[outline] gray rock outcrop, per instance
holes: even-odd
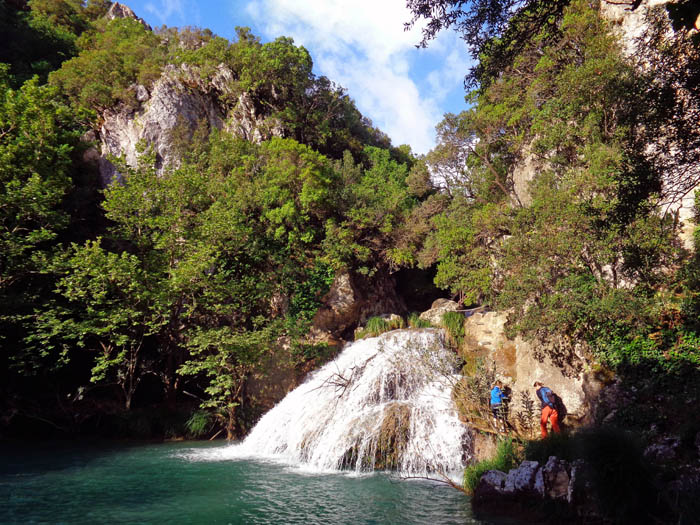
[[[202,122],[213,128],[221,128],[223,124],[223,115],[211,98],[200,92],[190,90],[173,74],[175,68],[168,66],[150,92],[143,86],[134,86],[142,107],[135,111],[131,111],[119,108],[105,112],[100,134],[102,159],[100,163],[100,175],[104,185],[110,184],[116,175],[116,169],[108,159],[109,156],[123,157],[129,166],[137,167],[142,144],[152,149],[156,159],[156,169],[161,170],[168,166],[176,166],[178,161],[171,135],[177,126],[183,126],[191,132]]]
[[[561,460],[554,456],[550,456],[547,462],[541,469],[543,482],[544,495],[552,499],[565,499],[568,497],[571,478],[569,472],[570,468],[566,461]]]
[[[361,277],[345,272],[337,275],[329,291],[322,299],[322,304],[312,322],[312,332],[317,334],[324,333],[335,339],[351,336],[350,330],[365,322],[368,318],[376,316],[389,316],[393,313],[398,312],[402,314],[406,312],[406,306],[396,292],[395,284],[391,277],[380,272],[367,282],[363,282]]]
[[[258,143],[273,136],[280,136],[284,133],[278,122],[257,115],[250,95],[245,92],[238,95],[235,105],[230,109],[221,101],[232,96],[233,74],[227,67],[220,65],[210,81],[203,81],[196,69],[183,63],[179,68],[171,65],[165,67],[160,77],[151,88],[141,85],[133,86],[139,106],[135,108],[119,107],[105,112],[99,134],[101,145],[101,155],[99,166],[102,184],[106,186],[117,176],[116,169],[109,160],[110,156],[123,157],[129,166],[136,167],[143,147],[152,150],[156,159],[156,170],[161,171],[167,167],[177,167],[180,159],[174,139],[174,132],[178,131],[187,140],[199,126],[206,125],[210,129],[224,129],[242,138]]]
[[[585,519],[599,519],[599,512],[591,495],[590,474],[587,466],[581,459],[570,463],[551,455],[546,464],[542,466],[536,461],[523,461],[520,466],[505,473],[494,469],[483,474],[473,494],[473,504],[476,509],[501,514],[528,516],[536,520],[544,502],[559,502],[568,504],[571,518]]]
[[[442,298],[434,301],[432,304],[430,309],[420,314],[420,319],[428,321],[435,326],[440,326],[443,315],[447,312],[455,311],[460,308],[457,302]]]
[[[129,18],[139,21],[147,30],[151,31],[152,29],[150,25],[146,23],[143,19],[137,16],[132,9],[127,6],[117,2],[114,2],[111,6],[105,16],[109,20]]]
[[[503,487],[504,494],[512,494],[530,492],[536,492],[535,487],[535,482],[537,474],[540,469],[538,462],[534,461],[523,461],[520,466],[515,469],[510,470],[507,474]]]

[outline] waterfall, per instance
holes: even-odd
[[[470,440],[468,428],[459,421],[451,394],[452,386],[458,378],[456,374],[458,361],[454,353],[445,347],[441,331],[434,329],[398,330],[348,344],[338,357],[315,372],[301,385],[291,392],[262,418],[243,442],[232,447],[235,457],[261,457],[279,460],[318,471],[351,470],[359,473],[375,470],[394,470],[406,475],[459,475],[467,459],[466,454]]]

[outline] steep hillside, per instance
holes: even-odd
[[[470,74],[472,108],[458,115],[447,115],[439,128],[440,144],[426,159],[449,196],[438,209],[422,205],[434,228],[427,230],[418,260],[437,267],[436,282],[476,308],[466,321],[462,349],[466,363],[462,405],[465,417],[488,429],[491,419],[482,392],[491,386],[483,378],[501,379],[512,391],[511,412],[516,433],[530,438],[532,417],[520,419],[519,415],[537,412],[532,382],[543,381],[561,395],[568,412],[566,421],[570,431],[583,424],[602,430],[588,440],[586,432],[568,442],[547,441],[527,459],[547,459],[546,452],[592,461],[594,444],[638,451],[629,464],[621,465],[617,483],[633,486],[639,468],[648,468],[646,477],[662,495],[645,519],[692,519],[700,477],[697,469],[700,420],[691,408],[700,398],[700,318],[698,314],[697,246],[698,126],[698,7],[694,2],[600,2],[582,1],[509,3],[483,0],[478,11],[450,2],[413,2],[415,15],[436,22],[426,34],[453,24],[472,45],[481,62]],[[595,485],[619,495],[617,508],[606,508],[605,519],[630,521],[642,499],[615,490],[613,480],[600,470]],[[507,507],[508,502],[495,498],[495,506]],[[445,7],[445,11],[427,9],[428,5]]]
[[[1,4],[25,38],[43,46],[45,34],[61,34],[71,43],[66,53],[43,69],[43,77],[23,82],[34,54],[21,50],[8,54],[3,87],[1,141],[3,183],[0,328],[5,346],[3,373],[5,427],[12,432],[104,432],[108,434],[210,435],[225,427],[229,436],[239,435],[296,380],[335,350],[339,340],[370,315],[406,309],[389,271],[403,263],[409,248],[403,241],[407,216],[432,191],[427,171],[406,147],[396,148],[360,114],[342,88],[313,73],[310,54],[284,36],[265,44],[243,27],[232,43],[205,30],[164,28],[155,32],[124,5],[101,2],[84,4],[70,1]],[[329,300],[310,336],[312,321],[327,292]],[[160,414],[142,429],[145,412]],[[47,33],[30,32],[39,22]],[[339,290],[347,307],[338,309]]]

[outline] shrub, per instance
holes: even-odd
[[[152,32],[147,30],[137,21],[129,19],[117,19],[108,23],[103,31],[86,33],[77,41],[82,50],[79,55],[63,63],[62,68],[50,74],[51,83],[60,86],[72,101],[91,109],[102,110],[113,107],[118,103],[136,104],[135,92],[132,88],[132,84],[142,84],[150,87],[160,75],[162,68],[166,61],[160,38]]]
[[[368,319],[365,327],[357,331],[355,337],[357,339],[361,339],[367,337],[375,337],[385,332],[406,327],[403,318],[397,317],[391,319],[387,319],[380,317],[372,317]]]
[[[211,413],[203,410],[198,410],[193,413],[187,421],[185,425],[187,431],[190,437],[199,438],[211,430],[214,420]]]
[[[456,348],[460,347],[464,339],[465,334],[464,325],[464,315],[459,312],[445,312],[441,319],[441,326],[446,330],[449,342]]]
[[[426,328],[433,327],[429,320],[421,319],[419,313],[413,312],[408,316],[407,323],[410,328],[418,329],[422,328]]]
[[[489,402],[489,393],[498,375],[495,363],[481,358],[469,359],[462,369],[462,378],[453,386],[452,397],[457,407],[460,418],[468,422],[473,426],[486,429],[491,427],[491,414]]]
[[[498,470],[503,472],[507,472],[518,464],[520,459],[513,440],[509,438],[505,438],[498,442],[496,453],[494,457],[468,466],[464,472],[463,487],[467,493],[472,495],[482,475],[489,470]]]

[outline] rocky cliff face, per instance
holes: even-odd
[[[679,235],[686,248],[693,248],[692,235],[695,225],[692,220],[694,213],[694,193],[700,186],[700,168],[694,160],[689,162],[673,158],[678,156],[677,136],[673,136],[673,124],[667,129],[654,130],[657,134],[654,141],[648,145],[646,153],[649,158],[656,158],[660,165],[667,166],[663,176],[663,197],[658,209],[661,214],[674,214],[679,228]],[[621,38],[624,52],[640,69],[654,69],[644,51],[644,43],[647,38],[655,12],[667,21],[665,35],[666,45],[673,45],[673,38],[691,38],[700,26],[700,16],[690,31],[680,28],[677,33],[672,30],[664,7],[677,2],[673,0],[651,0],[614,2],[601,0],[601,15],[611,21],[615,30]],[[690,114],[696,113],[691,108],[698,105],[692,94],[685,92],[683,87],[677,84],[672,86],[680,96],[688,99],[682,105],[682,109]],[[677,117],[683,119],[683,114]]]
[[[230,109],[221,101],[232,93],[233,73],[222,65],[210,83],[204,85],[195,69],[184,65],[179,68],[168,65],[150,90],[141,85],[134,86],[139,104],[137,108],[118,108],[104,112],[99,134],[101,145],[100,174],[103,185],[109,184],[116,175],[116,170],[109,157],[123,157],[130,166],[135,167],[143,147],[151,148],[156,158],[156,169],[160,171],[168,166],[177,167],[179,161],[177,149],[173,139],[174,132],[185,133],[185,139],[190,138],[198,126],[205,125],[209,129],[224,129],[244,139],[259,142],[273,136],[281,136],[283,132],[278,124],[256,114],[255,108],[249,94],[244,92],[238,96],[236,104]]]
[[[512,389],[511,400],[516,409],[522,391],[534,399],[533,381],[541,381],[560,396],[567,408],[567,424],[583,424],[591,421],[594,416],[593,406],[597,403],[597,397],[603,385],[590,370],[589,362],[582,348],[574,348],[551,341],[544,345],[537,345],[518,338],[511,340],[505,334],[504,326],[507,320],[507,314],[503,312],[485,311],[476,311],[465,320],[465,332],[467,336],[467,352],[484,358],[495,363],[497,371],[504,384]]]
[[[649,144],[646,154],[651,158],[665,155],[670,158],[660,163],[669,166],[675,166],[664,174],[663,199],[659,206],[659,213],[664,214],[672,213],[676,216],[680,237],[687,248],[692,248],[692,233],[695,227],[692,219],[694,212],[694,194],[700,180],[700,168],[696,162],[690,162],[684,165],[677,165],[673,158],[674,150],[673,137],[665,136],[662,129],[658,133],[654,143]],[[609,0],[600,0],[600,14],[611,21],[615,30],[620,36],[624,52],[636,61],[640,67],[644,67],[644,57],[639,46],[650,27],[650,15],[676,0],[643,0],[639,2],[632,0],[622,0],[613,2]],[[513,191],[518,200],[526,206],[531,200],[528,188],[528,184],[542,168],[542,162],[525,150],[521,155],[522,159],[513,171]],[[700,27],[700,17],[690,32],[697,32]],[[673,32],[669,24],[668,36],[671,37]]]
[[[235,92],[233,71],[222,64],[210,79],[203,80],[197,68],[183,63],[179,68],[171,65],[165,67],[159,79],[152,86],[132,85],[138,103],[136,107],[118,107],[105,111],[102,116],[102,123],[96,135],[100,149],[98,162],[101,181],[105,187],[117,176],[116,169],[109,158],[122,156],[129,166],[135,167],[144,148],[152,150],[156,159],[156,169],[160,171],[167,167],[177,167],[179,160],[174,137],[176,132],[181,140],[188,140],[199,126],[205,125],[209,129],[223,129],[244,139],[259,142],[274,136],[282,136],[283,130],[278,122],[257,113],[250,94]],[[133,18],[152,29],[128,7],[115,2],[107,15],[108,19],[121,18]]]
[[[129,18],[134,19],[140,22],[144,27],[150,31],[152,30],[151,26],[145,22],[142,18],[138,17],[131,8],[118,2],[114,2],[111,6],[105,16],[109,20],[119,19],[124,18]]]

